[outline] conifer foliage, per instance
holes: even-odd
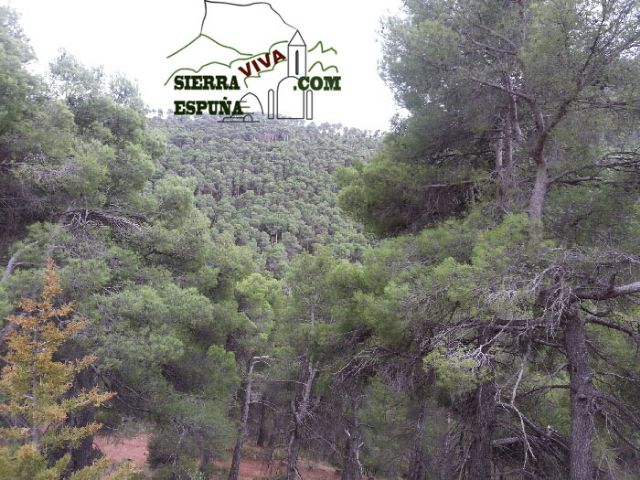
[[[71,446],[76,446],[82,439],[95,433],[101,428],[101,424],[92,422],[85,426],[67,426],[66,421],[69,414],[89,406],[97,407],[102,405],[115,395],[110,392],[103,392],[97,387],[70,397],[69,392],[76,374],[92,365],[97,359],[90,355],[74,361],[56,361],[56,355],[65,342],[87,326],[86,320],[73,317],[73,303],[60,303],[56,301],[61,291],[53,261],[49,260],[43,277],[44,285],[39,300],[23,299],[18,304],[20,313],[8,317],[10,330],[6,337],[8,352],[3,359],[6,363],[0,378],[0,391],[5,400],[0,406],[0,413],[8,420],[9,426],[0,428],[0,432],[8,445],[0,448],[0,479],[59,479],[64,475],[70,457],[66,454],[48,467],[48,458],[54,456],[56,451]],[[102,461],[75,473],[71,478],[84,479],[129,478],[132,471],[128,465],[110,474],[106,472],[108,465]]]

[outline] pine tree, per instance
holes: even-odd
[[[86,326],[86,321],[73,317],[73,303],[58,304],[57,299],[61,291],[53,261],[49,260],[44,275],[44,285],[40,300],[23,299],[17,304],[22,313],[8,317],[11,332],[6,337],[8,352],[3,359],[6,363],[0,377],[0,390],[5,400],[0,406],[0,412],[10,425],[0,429],[0,433],[9,443],[0,449],[0,480],[31,478],[56,480],[64,475],[70,457],[66,454],[52,466],[47,465],[47,459],[53,450],[67,449],[78,445],[81,440],[96,433],[102,425],[94,422],[82,427],[70,427],[65,424],[69,414],[89,406],[98,407],[113,397],[113,393],[100,391],[97,387],[74,396],[68,396],[75,375],[95,362],[95,356],[87,356],[75,361],[56,361],[54,357],[62,345]],[[108,462],[102,461],[73,474],[71,478],[84,479],[129,478],[133,472],[128,465],[111,474],[107,474]]]

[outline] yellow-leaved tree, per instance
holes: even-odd
[[[73,480],[131,479],[138,474],[130,465],[124,465],[114,470],[105,459],[68,476],[67,467],[70,458],[68,454],[54,462],[49,462],[49,454],[54,450],[58,451],[75,447],[85,438],[96,433],[102,427],[98,422],[79,427],[67,426],[66,421],[69,414],[89,406],[98,407],[113,397],[114,393],[100,391],[97,387],[74,395],[69,395],[75,375],[95,362],[96,357],[86,356],[76,361],[55,361],[54,356],[63,344],[86,326],[87,321],[73,317],[73,303],[58,304],[57,298],[61,292],[53,261],[49,260],[44,275],[44,287],[39,300],[23,299],[17,304],[21,313],[9,317],[9,331],[5,339],[9,351],[3,358],[6,365],[2,370],[0,378],[0,413],[6,426],[0,425],[0,480],[56,480],[67,477]]]

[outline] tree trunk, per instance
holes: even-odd
[[[210,464],[214,455],[213,451],[205,447],[206,448],[202,448],[200,459],[199,471],[205,476],[202,478],[208,478],[206,476],[209,469]]]
[[[299,388],[291,403],[292,415],[292,426],[288,444],[287,461],[287,480],[296,480],[298,476],[297,468],[297,464],[299,452],[300,436],[301,429],[303,425],[310,413],[310,400],[311,392],[317,371],[310,361],[304,361],[301,367]]]
[[[588,353],[585,325],[575,308],[566,315],[565,342],[570,380],[571,422],[569,462],[569,480],[590,480],[594,478],[594,466],[592,452],[592,442],[594,431],[594,388],[592,384],[593,372],[591,368]]]
[[[483,480],[491,478],[492,462],[492,441],[496,410],[496,386],[492,375],[490,379],[478,385],[471,398],[469,413],[469,423],[471,443],[469,453],[469,480]],[[478,332],[478,344],[481,349],[491,340],[491,331],[486,328],[480,328]]]
[[[504,169],[504,155],[506,124],[503,118],[500,118],[498,122],[497,129],[500,132],[495,144],[495,149],[494,172],[496,184],[496,202],[499,209],[504,211],[506,200],[505,172]]]
[[[238,478],[242,452],[243,445],[248,432],[248,423],[252,390],[253,374],[253,370],[256,363],[267,359],[269,357],[253,357],[249,363],[248,373],[241,418],[241,426],[234,450],[232,461],[228,477],[228,480],[237,480]]]
[[[454,473],[454,468],[456,461],[460,458],[452,447],[454,445],[451,428],[452,422],[451,412],[447,412],[447,429],[444,441],[444,453],[443,460],[440,464],[440,474],[439,478],[442,480],[452,480]]]
[[[267,400],[267,397],[263,396],[261,400],[259,414],[259,423],[257,437],[257,447],[265,447],[269,436],[267,425],[268,419],[266,404]]]
[[[232,461],[228,477],[229,480],[237,480],[238,478],[241,459],[241,456],[243,444],[243,439],[240,435],[235,445],[233,454]]]
[[[296,425],[290,435],[287,450],[287,480],[297,480],[297,464],[299,453],[299,434],[297,425]]]
[[[549,133],[543,112],[537,106],[533,105],[533,113],[536,126],[536,134],[531,151],[531,157],[536,167],[536,176],[534,186],[530,198],[529,207],[529,211],[531,242],[536,243],[542,239],[543,229],[543,223],[542,223],[545,200],[548,188],[548,167],[545,155],[545,146]]]
[[[548,168],[546,162],[540,153],[540,159],[535,159],[537,166],[536,177],[533,190],[530,198],[529,215],[531,221],[541,227],[544,205],[548,187]]]
[[[360,450],[363,445],[359,422],[357,416],[358,408],[357,401],[353,401],[352,418],[349,426],[345,428],[345,432],[347,439],[345,451],[345,457],[341,475],[341,480],[361,480],[363,473],[363,468],[360,459]]]
[[[515,110],[516,107],[510,103],[509,107],[501,116],[497,125],[497,130],[499,134],[495,144],[495,166],[494,166],[496,181],[496,203],[501,213],[505,213],[509,211],[513,203],[513,198],[515,190],[515,175],[513,155],[513,146],[514,136],[521,135],[518,129]]]
[[[517,100],[516,95],[509,95],[509,119],[511,127],[510,136],[513,135],[517,141],[521,143],[524,142],[524,135],[520,126],[518,111]],[[508,76],[508,86],[510,90],[513,90],[513,84]]]
[[[478,386],[473,396],[473,407],[471,423],[471,438],[469,476],[469,480],[485,480],[491,478],[492,460],[492,439],[495,420],[496,401],[495,400],[496,389],[493,380],[491,380]]]
[[[424,445],[426,426],[428,402],[425,395],[419,402],[414,432],[414,438],[408,473],[407,480],[428,480],[428,452]]]
[[[513,202],[513,198],[515,191],[515,168],[513,154],[513,142],[514,130],[512,117],[510,113],[506,118],[504,131],[505,133],[504,146],[503,171],[503,179],[504,201],[503,208],[507,211],[511,209]]]

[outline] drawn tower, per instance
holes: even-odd
[[[306,119],[311,120],[313,117],[313,93],[311,90],[303,91],[298,88],[298,84],[299,78],[307,76],[307,46],[300,32],[296,31],[288,45],[288,76],[284,78],[278,83],[277,91],[269,90],[268,108],[269,118],[290,119]]]
[[[299,31],[296,31],[288,45],[288,76],[297,78],[306,76],[307,72],[307,49],[306,44]]]

